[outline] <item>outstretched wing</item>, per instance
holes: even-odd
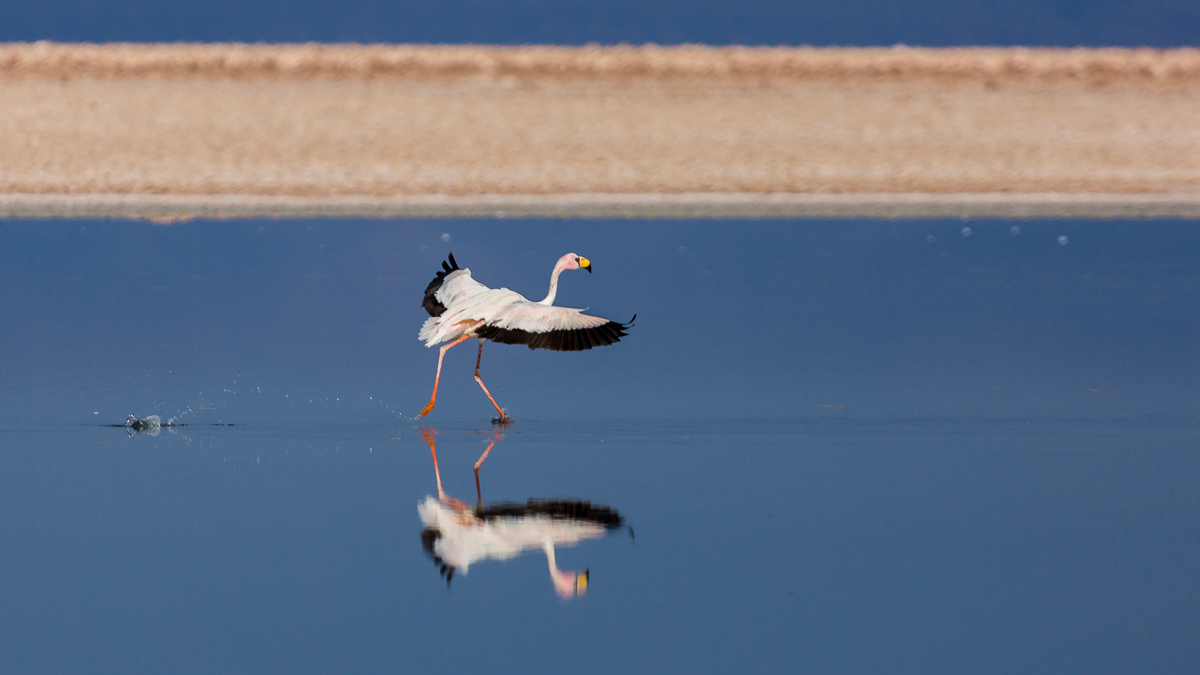
[[[452,302],[466,298],[489,289],[485,286],[473,280],[469,269],[465,270],[459,267],[452,253],[450,253],[447,261],[442,263],[443,270],[438,272],[435,277],[427,286],[422,304],[423,308],[433,317],[440,317]]]
[[[484,325],[476,329],[475,334],[479,337],[506,344],[525,344],[531,349],[546,349],[558,351],[581,351],[612,344],[623,338],[637,316],[626,324],[584,314],[578,309],[549,306],[527,301],[512,303],[498,312]]]

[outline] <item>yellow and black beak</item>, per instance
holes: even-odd
[[[591,265],[590,261],[586,258],[580,257],[578,259],[578,263],[581,269],[587,270],[590,274],[592,272]]]

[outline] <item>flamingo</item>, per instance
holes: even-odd
[[[447,260],[426,289],[422,305],[431,316],[423,325],[417,337],[429,347],[444,343],[440,350],[434,388],[430,400],[417,417],[423,417],[434,408],[443,360],[449,349],[473,337],[478,339],[479,345],[474,378],[498,412],[497,423],[506,424],[512,420],[495,401],[480,377],[482,347],[485,340],[506,344],[525,344],[531,349],[547,349],[559,351],[580,351],[617,342],[633,324],[636,314],[627,324],[584,314],[583,310],[553,306],[560,274],[564,271],[582,269],[591,272],[591,261],[570,252],[559,258],[552,271],[548,295],[536,303],[507,288],[492,289],[474,280],[469,269],[460,268],[451,252]]]
[[[425,527],[421,534],[422,545],[438,567],[448,586],[456,571],[467,573],[471,564],[488,560],[507,560],[540,549],[546,557],[550,579],[556,593],[564,599],[586,594],[590,574],[588,570],[580,571],[561,570],[557,565],[555,549],[573,546],[581,542],[599,538],[611,531],[627,527],[623,517],[614,509],[584,501],[530,499],[526,503],[504,502],[484,506],[479,485],[479,468],[499,439],[498,433],[475,464],[477,506],[473,509],[461,501],[447,495],[442,486],[433,430],[424,430],[421,435],[431,449],[439,497],[430,496],[418,505],[418,513]]]

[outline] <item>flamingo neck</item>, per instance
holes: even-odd
[[[547,536],[543,541],[543,550],[547,558],[550,575],[557,594],[561,597],[566,598],[571,598],[574,594],[574,575],[563,572],[557,567],[554,548],[552,543]]]
[[[548,305],[552,305],[556,297],[558,281],[559,277],[565,266],[561,259],[554,267],[551,278],[548,295],[537,304]]]

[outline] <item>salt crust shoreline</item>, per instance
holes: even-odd
[[[453,217],[700,218],[1090,218],[1159,218],[1200,219],[1200,194],[988,194],[728,194],[669,195],[648,194],[480,195],[473,196],[421,195],[386,198],[364,196],[310,197],[243,195],[139,195],[117,194],[68,195],[0,195],[0,218],[21,219],[56,218],[113,218],[146,219],[163,223],[200,219],[324,217],[410,218]]]
[[[403,216],[738,217],[1200,217],[1200,50],[975,48],[957,49],[882,48],[872,49],[661,46],[517,47],[421,45],[69,44],[0,44],[0,218],[129,217],[169,221],[198,217]]]
[[[1046,48],[851,48],[629,45],[572,47],[544,46],[292,44],[71,44],[40,42],[0,44],[0,76],[97,77],[185,76],[190,77],[441,77],[452,76],[757,78],[868,77],[946,77],[961,78],[1018,77],[1028,79],[1120,79],[1164,82],[1200,79],[1200,49]]]

